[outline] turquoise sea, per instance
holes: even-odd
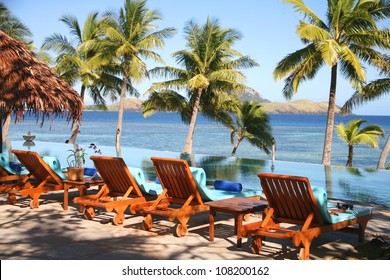
[[[273,128],[273,134],[276,141],[276,160],[281,161],[312,163],[321,163],[326,119],[326,115],[296,115],[276,114],[270,116],[271,124]],[[187,133],[188,126],[182,123],[179,115],[172,113],[158,113],[148,118],[144,118],[140,112],[125,112],[123,123],[123,132],[120,146],[142,148],[163,151],[181,152]],[[111,146],[115,145],[115,136],[118,112],[85,111],[83,115],[83,120],[79,135],[77,139],[78,143],[87,144],[93,142],[97,145]],[[198,154],[229,156],[232,150],[230,142],[230,135],[227,129],[219,124],[199,116],[194,136],[193,147],[193,153]],[[23,140],[22,135],[30,131],[36,136],[36,140],[63,143],[70,136],[71,126],[61,119],[46,120],[42,128],[37,124],[33,118],[27,116],[24,122],[12,124],[8,138],[11,141]],[[386,138],[382,138],[380,149],[376,150],[363,146],[356,146],[353,164],[357,167],[375,167]],[[331,161],[332,165],[346,165],[348,147],[334,132]],[[385,129],[386,137],[390,134],[390,116],[336,116],[336,124],[341,122],[345,123],[352,119],[359,118],[367,120],[367,123],[377,123]],[[236,157],[260,159],[272,159],[268,155],[244,141],[237,150]]]
[[[376,150],[363,146],[356,146],[353,163],[355,168],[344,168],[347,157],[347,145],[341,141],[335,132],[333,139],[331,168],[327,169],[320,165],[321,161],[326,120],[326,115],[296,115],[276,114],[270,116],[271,123],[276,144],[276,163],[272,165],[270,156],[244,142],[239,147],[235,157],[230,157],[232,147],[230,143],[230,134],[225,127],[199,115],[194,135],[193,150],[194,154],[193,158],[194,164],[205,168],[209,183],[214,179],[241,181],[246,188],[259,188],[257,172],[271,172],[307,176],[313,185],[322,185],[327,188],[329,197],[372,203],[390,205],[390,171],[379,171],[375,169],[381,150],[390,131],[390,116],[336,116],[336,124],[358,118],[365,119],[369,123],[377,123],[385,129],[386,135],[381,141],[380,149]],[[123,131],[121,140],[122,154],[128,165],[141,167],[146,171],[146,176],[153,180],[153,169],[148,159],[152,156],[170,156],[181,157],[180,153],[183,147],[188,127],[182,123],[179,115],[172,113],[158,113],[145,119],[140,112],[124,112]],[[46,120],[42,127],[31,117],[27,116],[22,123],[12,123],[8,137],[12,148],[28,148],[46,153],[50,145],[52,150],[66,151],[65,140],[69,138],[72,126],[62,119]],[[106,112],[86,111],[83,115],[83,122],[76,142],[81,145],[96,144],[107,155],[115,155],[115,135],[118,112]],[[35,135],[37,145],[32,147],[26,146],[21,136],[29,131]],[[62,164],[66,165],[66,155],[59,154]]]

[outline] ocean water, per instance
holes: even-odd
[[[269,116],[273,130],[273,135],[276,141],[276,150],[275,157],[277,161],[299,162],[321,164],[326,120],[326,115],[296,115],[277,114]],[[121,139],[121,146],[164,151],[180,152],[183,148],[188,129],[188,126],[182,123],[179,115],[172,113],[158,113],[148,118],[144,118],[140,112],[125,112],[123,122],[123,131]],[[218,123],[199,116],[195,130],[193,144],[193,153],[220,156],[230,156],[232,149],[230,142],[230,133],[225,127]],[[77,142],[84,144],[94,143],[97,145],[114,146],[118,112],[108,112],[86,111],[83,115],[83,120]],[[11,125],[8,140],[13,141],[23,140],[22,135],[30,131],[36,136],[36,140],[41,141],[64,143],[71,133],[71,125],[62,119],[46,120],[42,128],[32,117],[26,117],[24,122]],[[355,146],[353,165],[357,167],[376,167],[381,151],[387,137],[390,133],[390,116],[336,116],[335,125],[341,122],[346,123],[352,119],[358,118],[365,119],[370,124],[375,123],[380,125],[386,132],[386,137],[380,139],[380,149],[374,149],[361,145]],[[346,143],[342,142],[334,131],[331,160],[331,165],[344,166],[347,160],[348,147]],[[239,147],[235,156],[239,158],[245,158],[270,160],[271,156],[252,146],[244,140]]]
[[[212,185],[214,180],[219,179],[241,182],[244,188],[253,189],[260,188],[257,172],[269,172],[303,176],[308,177],[312,185],[321,186],[327,189],[328,196],[331,198],[385,205],[390,205],[390,171],[375,170],[375,168],[381,151],[362,146],[355,147],[354,168],[344,168],[347,157],[347,146],[334,134],[332,157],[332,166],[327,168],[320,164],[321,162],[326,116],[322,115],[270,115],[271,123],[276,141],[276,160],[273,165],[270,156],[244,142],[239,147],[235,157],[231,157],[230,133],[223,126],[199,116],[194,136],[193,149],[194,155],[186,158],[180,153],[183,147],[188,127],[182,123],[178,115],[171,113],[159,113],[149,118],[143,118],[141,114],[128,112],[124,114],[123,132],[121,140],[122,156],[128,166],[139,167],[143,169],[148,180],[155,180],[156,176],[149,157],[157,156],[183,158],[188,159],[191,165],[205,168],[208,184]],[[43,155],[58,156],[62,166],[66,167],[67,150],[73,146],[65,143],[71,132],[71,126],[65,121],[60,119],[46,120],[42,128],[32,117],[27,117],[22,123],[12,124],[8,138],[8,149],[32,149]],[[102,151],[104,155],[116,156],[115,146],[115,135],[117,119],[117,112],[92,112],[88,111],[83,113],[83,121],[77,140],[78,145],[86,147],[91,143],[96,144]],[[387,136],[390,132],[390,117],[374,116],[352,116],[344,117],[338,116],[335,123],[346,122],[354,118],[366,119],[370,123],[377,123],[385,129]],[[25,142],[22,136],[29,131],[36,136],[33,147]],[[386,138],[382,138],[380,147],[382,148]],[[88,160],[86,166],[93,164]]]

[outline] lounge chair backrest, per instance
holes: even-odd
[[[67,177],[62,171],[59,159],[57,157],[51,156],[44,156],[43,159],[54,172],[63,180],[67,179]]]
[[[310,214],[315,214],[311,224],[314,225],[322,225],[326,224],[319,210],[318,204],[314,195],[308,179],[306,177],[292,176],[264,173],[259,173],[258,176],[260,180],[262,188],[270,207],[274,209],[275,217],[278,222],[284,222],[302,225]]]
[[[94,163],[96,169],[97,169],[100,176],[103,180],[109,189],[111,193],[118,195],[119,194],[125,194],[131,185],[133,188],[132,193],[137,196],[142,197],[143,195],[136,182],[123,159],[119,157],[97,156],[90,156],[90,158]]]
[[[13,174],[15,174],[15,173],[9,166],[9,162],[7,157],[2,153],[0,153],[0,176],[5,176]]]
[[[62,184],[62,180],[57,173],[53,171],[50,167],[38,153],[33,151],[15,150],[11,150],[16,156],[20,162],[29,172],[32,175],[39,181],[47,180],[47,183]]]
[[[199,204],[203,204],[203,201],[187,161],[180,159],[164,158],[152,157],[151,159],[154,165],[155,170],[160,180],[161,185],[167,190],[167,194],[169,197],[181,199],[186,200],[192,195],[194,195],[194,200]]]

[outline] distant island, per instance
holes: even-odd
[[[246,95],[241,96],[241,100],[253,100],[261,103],[265,111],[270,114],[327,114],[328,102],[316,102],[308,100],[301,100],[285,102],[272,102],[257,95],[246,94]],[[142,104],[144,100],[133,98],[126,98],[124,106],[125,111],[132,112],[138,112],[142,111]],[[119,107],[119,102],[107,105],[108,111],[118,111]],[[94,105],[87,105],[84,110],[99,110],[99,107]],[[340,107],[336,106],[335,110],[336,114],[340,113]]]

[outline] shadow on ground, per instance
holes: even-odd
[[[111,221],[114,213],[98,212],[94,220],[86,220],[83,215],[71,201],[75,193],[70,193],[70,202],[68,211],[63,210],[61,203],[63,196],[61,192],[42,196],[39,208],[35,209],[29,209],[30,198],[19,198],[14,206],[6,204],[6,194],[0,194],[0,225],[2,236],[0,243],[0,259],[55,260],[128,260],[132,259],[143,260],[215,260],[224,259],[228,260],[269,259],[297,259],[298,248],[293,247],[289,241],[284,241],[267,239],[260,254],[256,255],[250,252],[250,238],[244,238],[242,248],[237,248],[233,220],[230,215],[218,214],[216,219],[214,243],[209,241],[208,212],[196,214],[189,222],[189,231],[185,237],[179,238],[173,236],[175,223],[162,219],[156,219],[151,230],[147,231],[142,228],[142,216],[132,216],[128,212],[123,226],[114,226]],[[382,212],[378,212],[372,222],[373,226],[366,230],[369,234],[363,244],[357,243],[357,236],[343,232],[336,232],[322,235],[312,243],[311,259],[389,259],[388,249],[376,246],[370,242],[373,237],[383,235],[387,239],[389,211],[385,207]]]

